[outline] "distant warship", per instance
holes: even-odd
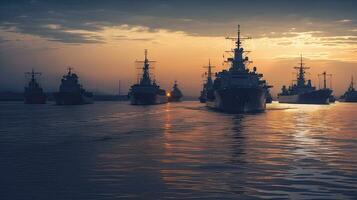
[[[138,61],[136,62],[143,63],[142,73],[143,72],[142,76],[138,84],[136,84],[132,85],[130,90],[129,93],[130,100],[132,105],[150,105],[166,103],[168,102],[168,98],[165,90],[161,89],[160,88],[155,82],[151,80],[150,73],[150,63],[153,61],[149,61],[147,57],[147,50],[145,50],[145,57],[144,61]]]
[[[312,85],[310,80],[308,80],[306,84],[305,75],[305,70],[310,68],[304,66],[303,62],[302,61],[302,55],[301,58],[300,66],[294,68],[298,70],[296,84],[294,84],[288,88],[284,85],[280,94],[278,94],[278,101],[281,103],[285,103],[308,104],[328,104],[329,102],[329,98],[332,93],[332,90],[327,88],[319,89],[318,90],[314,87]]]
[[[266,99],[266,103],[272,103],[273,99],[269,89],[267,91]]]
[[[200,95],[198,99],[199,99],[200,103],[206,103],[207,100],[206,95],[207,92],[205,88],[205,84],[203,84],[203,88],[201,92],[200,91]]]
[[[345,102],[357,102],[357,92],[354,87],[354,85],[353,76],[351,79],[351,82],[349,86],[347,91],[340,97],[340,101]]]
[[[93,103],[93,94],[90,92],[86,92],[86,90],[79,84],[78,80],[78,76],[74,73],[72,73],[72,68],[68,68],[68,74],[64,75],[61,81],[61,84],[59,88],[59,92],[54,93],[54,97],[57,105],[76,105]]]
[[[36,75],[40,75],[42,73],[35,72],[33,69],[32,72],[28,72],[25,74],[30,75],[31,75],[31,78],[28,84],[25,88],[24,95],[24,103],[29,104],[45,104],[46,102],[46,96],[43,91],[43,90],[38,83],[35,78]]]
[[[181,99],[183,96],[181,90],[178,88],[177,81],[175,81],[172,91],[168,93],[168,101],[171,102],[176,102],[181,101]]]
[[[206,103],[207,99],[207,91],[212,89],[213,85],[212,74],[212,68],[215,66],[211,66],[210,59],[209,62],[208,66],[207,66],[203,68],[207,68],[208,70],[205,74],[205,75],[207,78],[205,82],[203,83],[203,87],[200,93],[199,99],[201,103]]]
[[[241,40],[246,38],[241,38],[240,33],[240,26],[238,26],[237,38],[226,38],[235,40],[236,46],[232,51],[234,55],[232,57],[228,58],[226,62],[230,64],[229,70],[224,70],[216,74],[216,78],[213,84],[213,88],[207,91],[207,106],[224,112],[233,113],[258,112],[264,111],[266,108],[266,101],[267,89],[271,86],[268,86],[265,80],[262,80],[263,75],[258,73],[255,66],[251,72],[246,66],[249,62],[248,56],[243,58],[244,50],[241,46]]]

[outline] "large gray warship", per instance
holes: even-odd
[[[156,84],[155,79],[153,82],[150,76],[150,62],[148,58],[147,57],[147,50],[145,50],[145,57],[144,61],[138,61],[136,62],[143,63],[142,72],[143,73],[141,78],[140,79],[139,83],[132,85],[130,90],[129,93],[130,101],[132,105],[150,105],[166,103],[168,102],[168,98],[165,90],[161,89],[160,90],[160,86]]]
[[[240,35],[240,26],[238,25],[237,38],[231,38],[227,37],[227,39],[233,39],[237,46],[232,50],[233,56],[228,58],[226,62],[230,65],[229,70],[224,70],[216,74],[216,79],[214,80],[213,87],[207,91],[207,106],[224,112],[233,113],[260,112],[266,110],[266,101],[267,89],[271,86],[268,86],[265,80],[262,80],[263,74],[257,73],[257,69],[255,66],[252,71],[247,68],[247,64],[250,62],[248,57],[242,57],[245,52],[241,45],[241,41],[248,38],[242,38]]]
[[[298,70],[296,83],[293,84],[287,88],[285,85],[282,87],[282,91],[278,95],[278,99],[279,103],[283,103],[304,104],[329,104],[329,99],[332,93],[332,90],[328,88],[317,89],[312,86],[311,80],[305,80],[305,70],[310,68],[309,67],[305,67],[302,61],[302,55],[300,61],[300,66],[294,68]]]

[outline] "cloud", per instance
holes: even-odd
[[[336,22],[343,23],[348,23],[353,21],[349,19],[341,19],[343,20],[339,20]]]
[[[114,36],[112,37],[116,40],[127,41],[151,41],[155,39],[151,38],[131,38],[127,36],[121,35],[117,35],[119,36]]]
[[[275,38],[288,36],[295,37],[294,32],[322,31],[325,36],[345,35],[346,30],[355,29],[357,16],[354,9],[357,5],[356,1],[348,0],[342,1],[325,0],[290,2],[279,0],[269,2],[265,1],[255,0],[248,2],[232,1],[228,0],[218,1],[209,0],[203,1],[199,0],[190,2],[174,0],[168,1],[157,0],[137,1],[124,0],[118,1],[91,1],[87,0],[79,1],[56,1],[52,0],[46,1],[39,0],[35,1],[22,1],[0,1],[0,27],[20,33],[30,34],[45,38],[51,41],[76,44],[87,43],[100,43],[105,41],[99,36],[92,33],[102,31],[105,27],[125,25],[132,27],[147,27],[146,31],[155,31],[159,29],[165,29],[171,31],[183,31],[189,35],[200,36],[226,36],[230,34],[235,34],[236,23],[242,23],[243,33],[249,32],[254,38],[265,37]],[[137,38],[137,40],[148,40],[145,38]],[[330,22],[342,22],[335,24]]]

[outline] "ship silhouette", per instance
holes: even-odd
[[[352,76],[351,78],[351,82],[346,92],[340,97],[339,101],[344,102],[357,102],[357,92],[354,87],[354,81]]]
[[[177,81],[176,80],[172,89],[173,90],[169,92],[168,95],[168,101],[171,102],[178,102],[182,100],[180,99],[184,96],[183,95],[181,91],[178,87]]]
[[[272,103],[273,99],[269,89],[267,89],[266,99],[266,103]]]
[[[214,66],[212,66],[210,60],[209,61],[208,66],[203,67],[206,68],[207,68],[207,72],[205,72],[204,76],[208,77],[207,78],[203,84],[202,90],[201,90],[199,98],[198,98],[201,103],[206,103],[207,99],[207,91],[211,90],[213,87],[212,72],[212,68],[214,68]]]
[[[297,79],[295,84],[293,84],[288,88],[284,85],[282,88],[282,92],[278,94],[278,99],[279,103],[283,103],[304,104],[329,104],[329,99],[332,93],[332,90],[328,88],[317,89],[312,86],[311,80],[305,80],[306,69],[309,69],[309,67],[305,67],[302,58],[301,54],[300,66],[294,68],[298,70],[297,75]]]
[[[150,63],[154,61],[149,61],[148,57],[147,56],[147,51],[145,48],[145,57],[144,61],[136,61],[143,64],[142,71],[142,76],[140,79],[139,83],[132,85],[130,90],[129,93],[130,101],[132,105],[152,105],[166,103],[168,102],[168,98],[165,90],[161,89],[160,90],[160,86],[156,84],[155,80],[152,80],[150,76]]]
[[[36,79],[35,75],[41,75],[41,73],[37,72],[35,72],[32,68],[32,71],[24,74],[29,75],[31,76],[30,80],[25,88],[24,95],[24,103],[27,104],[45,104],[46,102],[46,96],[43,91]]]
[[[241,45],[241,41],[248,38],[242,38],[240,35],[240,27],[238,24],[237,38],[226,38],[235,40],[236,46],[231,52],[233,53],[233,57],[229,57],[226,62],[230,65],[229,70],[224,70],[216,74],[212,89],[207,90],[207,106],[224,112],[233,113],[260,112],[266,110],[266,103],[267,89],[272,86],[267,85],[266,81],[262,80],[263,74],[257,73],[257,69],[255,66],[251,72],[247,67],[249,61],[248,57],[242,57],[245,52]]]
[[[55,92],[54,95],[55,100],[57,105],[75,105],[88,104],[93,103],[93,95],[91,92],[87,92],[79,83],[77,74],[73,73],[71,67],[68,68],[68,73],[64,75],[62,79],[61,78],[61,83],[59,88],[59,92]]]

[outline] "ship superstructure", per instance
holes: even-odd
[[[306,81],[305,77],[306,69],[309,69],[309,67],[306,67],[303,62],[302,56],[301,54],[300,62],[300,66],[294,67],[297,71],[297,76],[296,83],[294,83],[290,86],[288,88],[284,85],[282,89],[281,93],[278,94],[278,101],[281,103],[286,103],[307,104],[329,104],[329,98],[332,93],[331,89],[325,87],[317,90],[312,84],[311,80]]]
[[[32,71],[30,72],[25,73],[26,75],[30,75],[30,80],[25,88],[24,95],[24,103],[29,104],[45,104],[46,102],[46,96],[43,91],[43,90],[36,79],[36,75],[41,75],[41,73],[37,72],[35,72],[32,68]]]
[[[129,93],[130,100],[132,105],[150,105],[166,103],[168,102],[168,98],[165,90],[161,89],[160,90],[160,86],[156,84],[156,81],[151,79],[150,72],[150,63],[153,61],[149,61],[148,57],[147,56],[147,51],[145,48],[145,57],[144,61],[136,61],[143,64],[142,71],[142,76],[137,84],[132,85],[130,90]]]
[[[237,37],[233,38],[227,37],[227,39],[231,39],[235,41],[236,47],[231,52],[233,53],[233,57],[229,57],[226,61],[229,65],[229,70],[224,70],[216,74],[216,78],[214,81],[212,89],[207,91],[207,106],[224,112],[235,113],[256,112],[260,112],[266,110],[266,100],[267,90],[270,86],[267,85],[266,81],[262,79],[263,75],[257,72],[257,68],[255,66],[252,71],[248,69],[247,65],[250,63],[248,57],[244,57],[245,52],[241,45],[243,39],[249,39],[241,37],[240,32],[240,26],[238,25]]]
[[[54,93],[54,97],[57,105],[76,105],[93,103],[93,95],[91,92],[87,92],[82,86],[79,82],[77,74],[72,72],[73,68],[69,67],[68,70],[67,74],[65,74],[61,80],[61,83],[59,88],[59,92]]]
[[[352,75],[350,84],[346,92],[341,96],[340,101],[345,102],[357,102],[357,92],[354,87],[354,80]]]
[[[318,75],[319,81],[319,89],[320,87],[320,78],[322,75],[323,79],[323,89],[328,89],[327,84],[327,77],[329,77],[330,83],[329,89],[332,91],[333,91],[332,88],[332,74],[328,74],[325,70],[323,73]],[[334,95],[333,96],[332,92],[328,99],[329,103],[335,103],[336,99]]]

